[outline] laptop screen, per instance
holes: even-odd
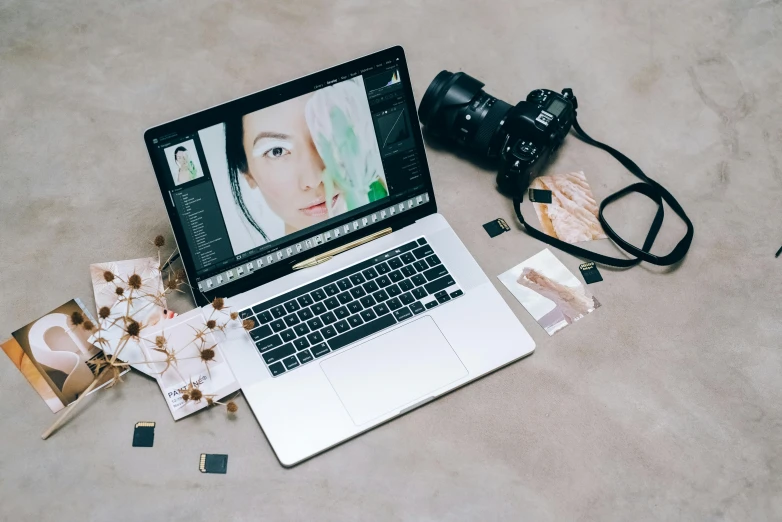
[[[183,236],[197,281],[210,279],[206,290],[343,237],[361,238],[361,230],[428,201],[430,185],[413,100],[404,60],[387,53],[384,60],[358,60],[207,111],[208,117],[192,116],[147,132],[147,142],[175,230]]]

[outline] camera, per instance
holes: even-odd
[[[526,99],[513,106],[486,93],[483,89],[484,83],[462,72],[454,73],[444,70],[436,76],[427,89],[418,109],[419,118],[428,134],[459,145],[469,154],[498,165],[497,184],[501,191],[513,197],[520,197],[529,185],[531,179],[538,175],[550,157],[558,148],[570,130],[576,115],[577,101],[571,89],[564,89],[561,94],[547,89],[538,89],[529,93]]]

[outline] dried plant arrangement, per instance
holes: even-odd
[[[239,409],[234,401],[220,402],[216,396],[204,393],[199,387],[201,383],[183,375],[179,371],[180,362],[195,359],[210,376],[210,367],[216,360],[218,348],[211,334],[231,328],[251,329],[255,324],[251,321],[242,321],[237,312],[231,311],[223,298],[215,298],[211,305],[212,311],[207,317],[199,316],[199,324],[196,328],[191,325],[192,337],[187,343],[195,346],[197,356],[182,356],[182,347],[170,342],[163,328],[155,328],[145,319],[151,306],[165,306],[166,296],[174,292],[181,292],[188,284],[184,270],[172,268],[171,263],[176,254],[176,249],[164,260],[162,253],[165,242],[164,236],[158,236],[151,242],[157,250],[157,264],[150,269],[124,276],[107,267],[99,274],[104,291],[111,291],[116,297],[112,306],[101,306],[98,311],[97,325],[77,311],[70,316],[73,326],[91,333],[94,344],[104,352],[102,356],[92,359],[94,379],[81,395],[65,409],[51,427],[41,435],[44,440],[62,426],[89,393],[109,376],[105,389],[109,389],[122,382],[122,375],[129,366],[148,367],[144,372],[159,378],[173,372],[175,381],[188,383],[175,389],[183,403],[203,403],[206,407],[223,406],[230,415]],[[144,356],[141,360],[130,360],[122,354],[138,356],[142,352],[127,347],[137,347],[144,343],[151,352],[157,355],[154,361]],[[145,334],[149,331],[155,331],[152,337]]]

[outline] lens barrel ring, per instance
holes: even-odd
[[[430,124],[431,117],[436,114],[444,98],[443,94],[449,84],[449,80],[453,79],[454,74],[447,70],[443,70],[434,78],[428,87],[423,97],[418,110],[420,122],[426,126]]]
[[[485,115],[479,126],[471,143],[470,148],[475,153],[488,156],[492,140],[501,126],[501,122],[512,108],[512,106],[502,100],[495,98],[494,102]]]

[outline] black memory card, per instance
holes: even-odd
[[[483,225],[483,227],[486,231],[492,238],[510,230],[509,226],[505,220],[501,218],[499,218]]]
[[[579,265],[579,269],[586,283],[589,284],[602,281],[603,279],[595,263],[593,262],[586,262]]]
[[[533,202],[549,204],[552,203],[552,193],[550,190],[540,189],[534,189],[530,188],[528,192],[529,201]]]
[[[154,437],[155,422],[138,422],[135,424],[132,447],[153,447]]]
[[[222,454],[200,454],[199,469],[202,473],[212,473],[225,474],[227,471],[227,465],[228,455]]]

